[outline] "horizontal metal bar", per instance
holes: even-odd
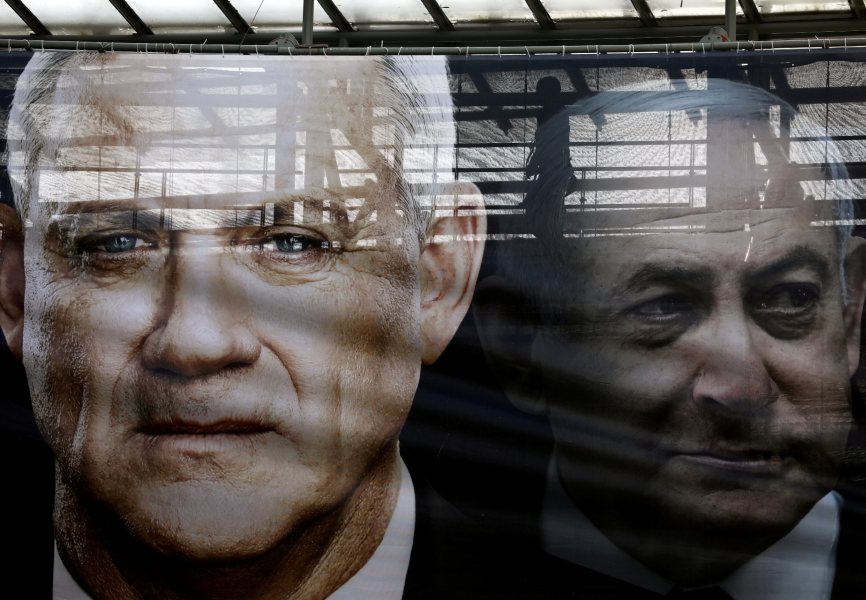
[[[502,24],[495,27],[460,26],[448,31],[425,28],[366,30],[347,32],[316,30],[316,42],[360,46],[400,45],[417,47],[429,44],[463,46],[476,44],[486,46],[515,46],[547,44],[601,44],[686,43],[700,39],[712,25],[718,25],[718,19],[688,21],[688,25],[668,25],[653,27],[644,27],[634,18],[633,25],[604,28],[598,20],[592,23],[557,23],[556,30],[543,30],[533,25],[516,25]],[[749,26],[762,37],[801,38],[833,34],[853,36],[866,33],[866,19],[841,18],[816,21],[764,21]],[[220,34],[157,34],[153,36],[87,36],[87,41],[200,44],[206,39],[219,44],[237,44],[243,41],[252,44],[268,44],[276,34],[250,32],[245,38],[238,33]],[[82,36],[30,36],[30,39],[83,40]],[[284,31],[301,40],[302,34],[299,28]],[[621,25],[630,21],[618,21]]]
[[[229,54],[244,53],[302,55],[463,55],[497,55],[639,53],[734,51],[770,51],[786,49],[807,49],[816,51],[820,49],[866,47],[866,37],[850,37],[846,38],[797,39],[702,43],[696,42],[683,43],[554,45],[536,45],[528,46],[402,47],[398,49],[385,46],[317,48],[292,48],[287,46],[221,43],[190,44],[182,43],[73,40],[18,38],[0,38],[0,49],[49,50],[82,50],[167,53],[215,53]]]

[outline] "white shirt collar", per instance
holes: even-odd
[[[833,585],[841,499],[836,492],[830,492],[819,501],[785,537],[717,583],[735,600],[778,600],[794,598],[805,600],[830,600]],[[674,587],[674,583],[660,576],[613,544],[575,505],[562,486],[552,460],[548,472],[542,516],[542,541],[545,551],[560,558],[662,595],[667,594]]]
[[[396,506],[384,535],[382,541],[366,564],[351,578],[330,596],[329,600],[398,600],[402,598],[413,543],[415,524],[415,491],[409,472],[401,459],[401,479]],[[55,543],[53,578],[53,600],[91,600],[89,595],[84,591],[68,571],[60,558]]]

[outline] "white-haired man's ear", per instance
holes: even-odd
[[[859,367],[861,349],[860,345],[862,313],[866,299],[866,240],[858,237],[853,237],[848,240],[848,250],[845,261],[845,269],[846,303],[844,311],[848,360],[849,376],[853,376]]]
[[[426,242],[420,256],[422,363],[429,364],[435,362],[455,334],[471,303],[482,259],[486,234],[486,215],[482,196],[474,183],[458,182],[453,184],[438,198],[435,213],[428,228]]]
[[[473,307],[473,315],[485,355],[493,373],[511,403],[519,409],[530,414],[546,414],[547,408],[542,391],[540,372],[535,366],[533,354],[538,329],[530,317],[532,313],[525,295],[518,287],[499,276],[490,276],[479,282]]]
[[[11,351],[18,360],[22,359],[24,299],[23,235],[20,220],[15,210],[7,205],[0,203],[0,328]]]

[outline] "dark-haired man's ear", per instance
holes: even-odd
[[[23,236],[20,220],[15,210],[7,205],[0,203],[0,326],[8,346],[13,354],[20,361],[22,357],[24,298]]]
[[[533,351],[538,329],[531,317],[533,313],[524,294],[515,286],[499,276],[490,276],[479,282],[473,307],[473,315],[485,355],[495,376],[509,399],[518,409],[531,414],[544,414],[547,410],[541,390],[541,379],[539,370],[534,366]]]
[[[844,310],[849,376],[853,376],[859,366],[861,348],[860,343],[862,313],[866,299],[866,239],[853,237],[848,240],[848,250],[845,260],[845,273],[846,297],[847,301]]]
[[[471,303],[483,254],[486,231],[486,218],[482,195],[475,185],[467,182],[457,182],[437,200],[436,211],[427,232],[427,239],[420,255],[422,363],[429,364],[435,362],[455,334]]]

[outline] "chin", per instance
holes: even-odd
[[[692,539],[696,546],[723,549],[735,552],[743,552],[750,555],[764,550],[792,530],[820,498],[820,493],[813,496],[771,489],[757,490],[741,489],[739,490],[709,491],[656,500],[661,503],[659,524],[673,531],[680,530],[683,539]]]
[[[129,535],[159,554],[181,560],[222,563],[250,560],[264,555],[300,529],[315,511],[304,508],[300,499],[271,496],[225,485],[177,483],[148,493],[126,514],[119,515]]]

